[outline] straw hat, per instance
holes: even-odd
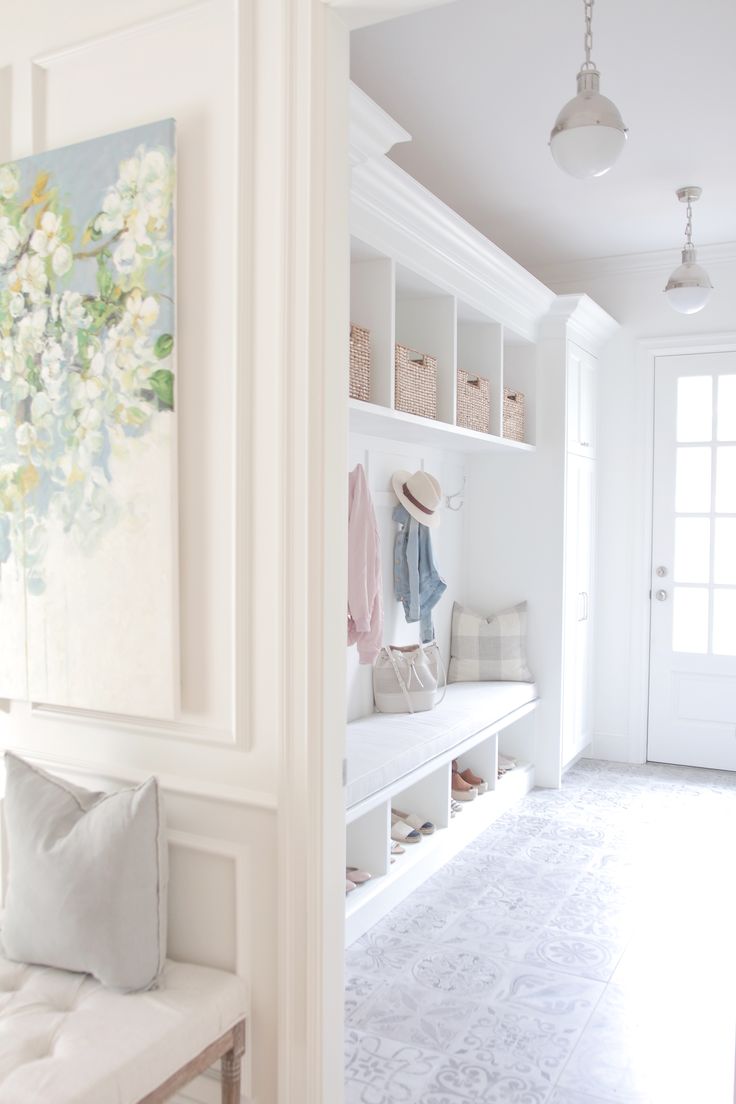
[[[435,528],[441,523],[439,510],[442,499],[442,493],[440,485],[434,477],[421,470],[412,473],[400,470],[393,474],[392,479],[393,490],[409,514],[422,524],[430,528]]]

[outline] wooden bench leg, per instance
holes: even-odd
[[[221,1062],[222,1104],[241,1104],[241,1062],[245,1049],[245,1023],[241,1022],[233,1030],[233,1047],[223,1055]]]

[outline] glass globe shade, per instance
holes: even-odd
[[[627,132],[619,112],[615,105],[599,92],[600,75],[596,69],[580,70],[577,77],[578,94],[563,107],[558,116],[550,137],[550,148],[557,165],[570,175],[583,179],[600,176],[609,171],[619,156],[626,142]]]
[[[668,301],[673,308],[682,314],[692,314],[704,308],[712,290],[712,285],[706,271],[695,260],[695,248],[687,245],[682,254],[682,264],[671,274],[665,289]]]
[[[601,176],[610,170],[620,155],[626,140],[626,133],[613,127],[598,125],[576,126],[576,127],[558,132],[551,140],[550,145],[552,154],[558,166],[570,175],[578,178],[585,179]]]

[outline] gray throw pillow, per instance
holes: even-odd
[[[447,682],[476,681],[534,681],[526,660],[527,604],[524,602],[488,617],[466,609],[456,603],[453,608],[451,638],[451,656]]]
[[[50,775],[11,753],[5,753],[6,783],[4,814],[9,866],[2,930],[4,953],[12,960],[91,974],[108,987],[129,991],[152,988],[164,965],[166,948],[167,853],[162,803],[155,777],[135,788],[108,794],[89,791]]]

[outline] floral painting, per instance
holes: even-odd
[[[170,119],[0,166],[0,620],[0,694],[52,704],[169,717],[175,709],[176,645],[174,226],[174,123]],[[105,672],[103,659],[114,659],[116,675]],[[114,651],[103,643],[114,633]]]

